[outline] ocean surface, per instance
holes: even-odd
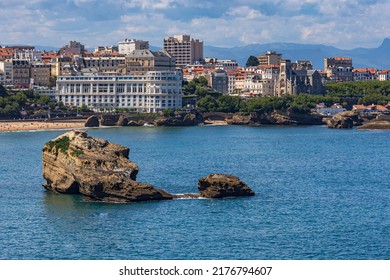
[[[56,131],[0,133],[0,259],[222,259],[349,259],[390,259],[390,131],[332,130],[322,126],[286,127],[205,126],[169,128],[155,127],[141,127],[90,129],[88,134],[130,147],[130,159],[140,166],[138,181],[152,184],[171,193],[197,192],[197,179],[212,173],[229,173],[237,176],[249,185],[257,194],[253,197],[216,200],[206,199],[188,199],[169,201],[122,204],[87,202],[80,196],[59,195],[43,190],[41,153],[44,143],[64,132]]]

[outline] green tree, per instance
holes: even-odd
[[[208,112],[217,111],[218,105],[217,101],[211,96],[209,95],[206,96],[198,100],[197,105],[198,109],[203,112]]]
[[[21,106],[25,105],[28,99],[24,92],[21,91],[16,94],[17,95],[12,96],[12,99],[16,102]]]
[[[50,97],[46,95],[41,95],[38,101],[38,104],[43,105],[48,105],[48,104],[50,101]]]
[[[242,100],[243,99],[237,96],[221,95],[217,100],[218,107],[217,110],[221,112],[232,113],[238,112],[240,109],[240,104]]]
[[[173,109],[166,109],[163,111],[163,115],[166,117],[171,117],[175,116],[175,110]]]
[[[3,85],[0,84],[0,97],[5,97],[9,94],[8,93],[6,89]]]
[[[246,63],[246,67],[254,66],[258,66],[259,64],[258,58],[252,55],[250,56],[249,57]]]

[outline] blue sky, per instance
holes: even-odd
[[[270,1],[260,0],[201,0],[195,1],[185,0],[181,1],[171,0],[56,0],[14,0],[12,1],[0,1],[0,16],[2,28],[0,28],[0,44],[24,44],[53,46],[60,47],[72,40],[77,40],[89,47],[116,44],[124,38],[148,40],[153,46],[161,46],[164,37],[176,34],[188,34],[192,37],[202,39],[206,45],[226,47],[240,46],[255,43],[263,43],[282,42],[324,44],[346,49],[357,47],[378,47],[383,39],[390,36],[388,21],[390,14],[390,1],[362,0],[277,0]]]

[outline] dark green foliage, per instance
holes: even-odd
[[[284,111],[289,110],[292,112],[301,113],[306,113],[315,108],[316,104],[321,103],[325,103],[326,106],[331,106],[332,104],[340,102],[340,98],[335,97],[303,94],[299,95],[292,95],[280,97],[261,97],[245,99],[236,96],[222,95],[217,98],[213,98],[212,96],[207,96],[198,100],[197,105],[202,112],[209,112],[214,111],[230,113],[243,112],[249,113],[250,112],[256,112],[262,114],[270,113],[276,110]]]
[[[175,110],[173,109],[166,109],[163,111],[163,115],[166,117],[171,117],[175,116]]]
[[[242,100],[240,97],[234,96],[225,95],[221,95],[216,101],[217,101],[218,109],[219,112],[232,113],[234,113],[240,111],[240,108]]]
[[[205,112],[209,112],[218,111],[218,104],[216,100],[212,96],[208,95],[198,100],[197,105],[200,111]]]
[[[383,105],[387,104],[390,100],[390,95],[384,95],[377,93],[370,93],[372,94],[367,94],[360,98],[359,97],[358,104],[368,105],[375,104]]]
[[[92,110],[90,108],[89,109],[87,105],[83,104],[80,108],[81,112],[92,112]],[[127,108],[120,108],[122,109],[126,109],[124,110],[125,112]]]
[[[258,66],[259,64],[258,58],[254,56],[251,55],[251,57],[250,55],[246,63],[246,67],[254,66]]]
[[[56,155],[58,155],[58,152],[67,153],[67,152],[69,148],[70,141],[69,137],[65,136],[58,139],[50,141],[47,144],[51,151],[54,147]]]
[[[73,150],[71,154],[76,157],[78,157],[83,154],[85,153],[83,151],[79,149],[74,149],[76,150]]]
[[[0,84],[0,97],[6,97],[8,94],[7,90],[5,89],[3,85]]]
[[[368,94],[380,94],[386,96],[390,96],[390,81],[356,81],[352,82],[339,82],[325,83],[328,91],[328,95],[332,96],[343,97],[361,97]]]
[[[197,93],[195,92],[199,89],[206,88],[208,87],[208,83],[207,79],[203,76],[199,76],[201,77],[195,78],[189,82],[183,82],[183,95],[192,95]]]

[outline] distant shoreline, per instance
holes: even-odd
[[[67,129],[75,129],[84,128],[85,120],[83,119],[70,119],[68,120],[44,120],[40,121],[32,120],[10,120],[0,121],[0,132],[7,132],[28,131],[48,130]]]

